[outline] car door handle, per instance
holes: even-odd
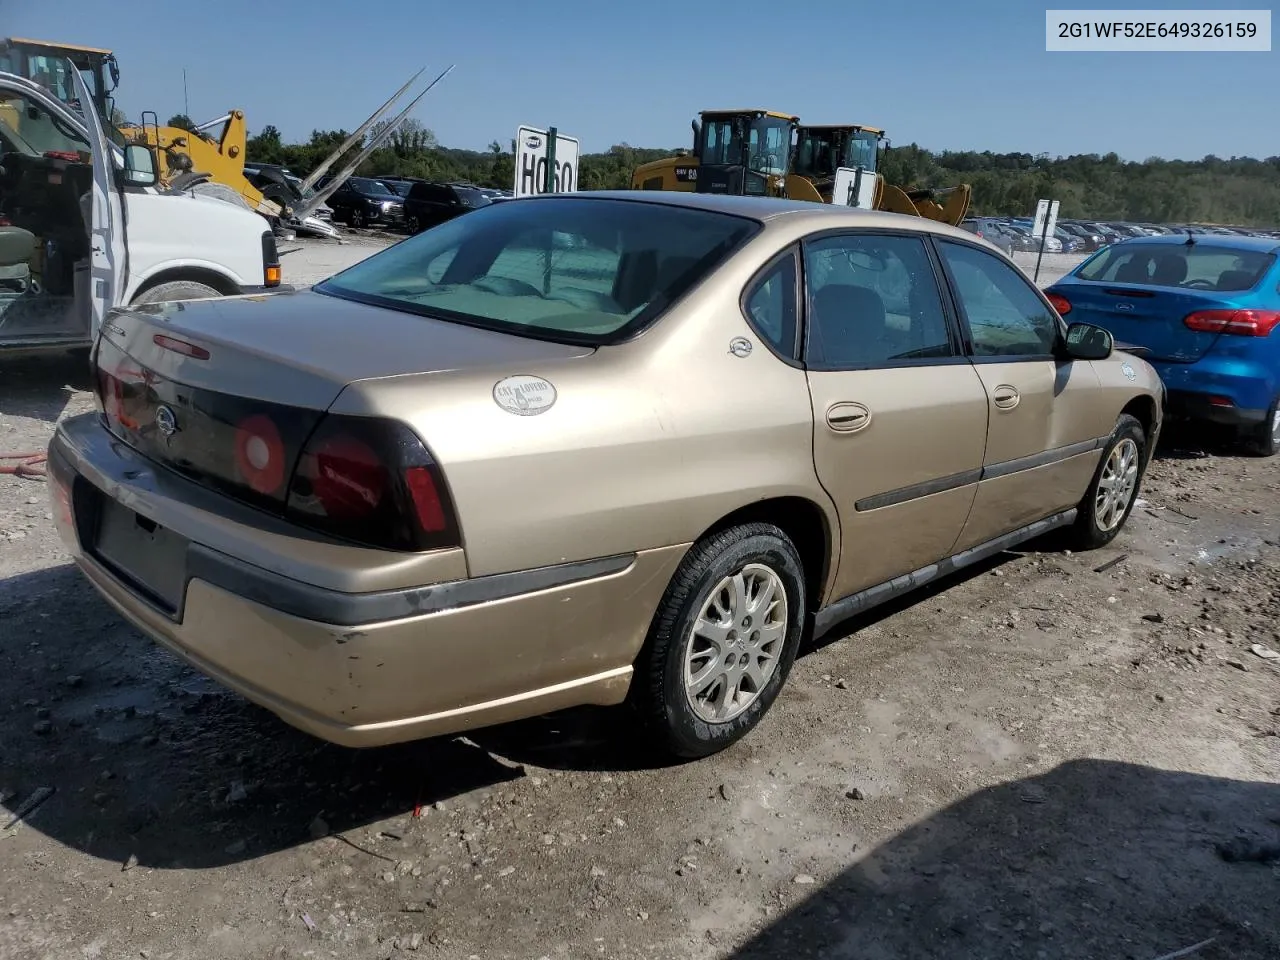
[[[1007,385],[999,385],[993,390],[992,397],[994,405],[998,408],[1003,409],[1013,409],[1020,403],[1020,394],[1014,387]]]
[[[825,417],[828,427],[834,431],[848,433],[859,431],[868,426],[871,420],[871,414],[868,408],[857,402],[837,402],[827,409]]]

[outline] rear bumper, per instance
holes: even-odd
[[[73,559],[90,582],[129,623],[207,675],[312,735],[346,746],[373,746],[487,726],[576,705],[618,703],[623,699],[654,608],[685,548],[677,547],[496,575],[364,592],[339,591],[323,584],[322,569],[303,581],[288,559],[261,550],[250,559],[215,548],[200,533],[207,529],[198,497],[174,496],[190,483],[151,463],[111,437],[91,414],[62,421],[49,447],[48,471],[56,526]],[[96,549],[96,515],[113,504],[129,508],[179,543],[172,566],[181,566],[176,590],[153,592]],[[312,553],[330,553],[336,567],[351,563],[350,548],[312,546]],[[156,600],[161,593],[176,597],[172,604]]]
[[[1151,361],[1168,389],[1168,411],[1171,416],[1201,420],[1231,426],[1252,426],[1264,421],[1271,402],[1280,390],[1280,374],[1273,373],[1260,365],[1237,357],[1208,355],[1195,363],[1183,364]]]

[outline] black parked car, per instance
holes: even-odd
[[[334,212],[334,219],[358,228],[372,224],[387,225],[398,225],[404,223],[404,200],[377,179],[351,177],[328,198],[327,202]],[[323,185],[323,180],[317,185]]]
[[[418,182],[413,184],[404,202],[405,221],[410,232],[416,233],[470,211],[488,205],[492,202],[479,188],[469,185],[428,182]]]

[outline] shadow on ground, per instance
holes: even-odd
[[[75,391],[91,390],[91,373],[86,351],[79,351],[28,357],[7,357],[0,360],[0,415],[19,416],[55,423]]]
[[[1200,960],[1274,960],[1280,953],[1277,869],[1256,861],[1227,859],[1239,855],[1280,854],[1280,785],[1234,781],[1115,762],[1084,760],[1063,764],[1042,776],[1003,784],[968,796],[864,854],[853,853],[856,863],[732,955],[735,960],[813,957],[856,960],[1015,958],[1151,960],[1214,937],[1215,941],[1194,954]]]
[[[583,708],[476,731],[466,737],[437,739],[379,749],[351,750],[317,741],[206,678],[131,628],[67,565],[0,580],[0,633],[12,640],[0,646],[0,787],[11,810],[43,786],[57,791],[30,819],[30,827],[94,856],[119,863],[134,855],[141,865],[164,869],[217,867],[309,842],[313,818],[321,817],[335,834],[411,813],[416,806],[463,797],[479,799],[490,787],[525,776],[523,764],[562,770],[615,771],[651,768],[663,762],[639,749],[629,711]],[[904,599],[854,618],[820,642],[825,643],[890,616],[909,600]],[[964,572],[971,577],[989,568],[985,565]]]

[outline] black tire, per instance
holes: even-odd
[[[1078,550],[1089,550],[1101,547],[1111,542],[1124,527],[1139,497],[1147,461],[1147,438],[1141,423],[1131,415],[1121,413],[1113,432],[1103,449],[1097,468],[1085,495],[1078,505],[1078,516],[1067,536],[1069,547]],[[1107,521],[1110,517],[1100,515],[1099,488],[1114,452],[1130,441],[1136,448],[1136,473],[1132,490],[1118,520],[1108,527]]]
[[[363,228],[367,222],[363,212],[358,206],[351,210],[349,217],[349,223],[352,228]]]
[[[637,664],[630,698],[649,734],[653,745],[667,755],[689,759],[703,757],[727,748],[754,728],[773,703],[790,673],[808,617],[803,563],[792,541],[776,525],[752,523],[726,529],[695,544],[676,570],[659,605]],[[776,658],[772,671],[747,707],[725,722],[711,722],[697,714],[685,686],[685,652],[693,642],[693,627],[718,584],[751,565],[767,568],[781,583],[787,603],[780,641],[775,641]],[[728,648],[745,664],[751,655],[745,652],[754,635],[734,640],[734,630],[727,635],[736,646]],[[723,652],[707,659],[707,666],[723,657]]]
[[[1246,439],[1246,448],[1253,454],[1263,457],[1271,457],[1280,452],[1280,403],[1280,396],[1277,396],[1272,402],[1267,412],[1264,422],[1256,427]]]
[[[164,283],[148,289],[137,295],[132,302],[136,304],[144,304],[221,297],[223,293],[215,288],[206,284],[194,281],[181,280]]]
[[[415,235],[421,231],[421,227],[418,218],[415,216],[411,215],[406,217],[405,224],[407,231],[410,235]]]

